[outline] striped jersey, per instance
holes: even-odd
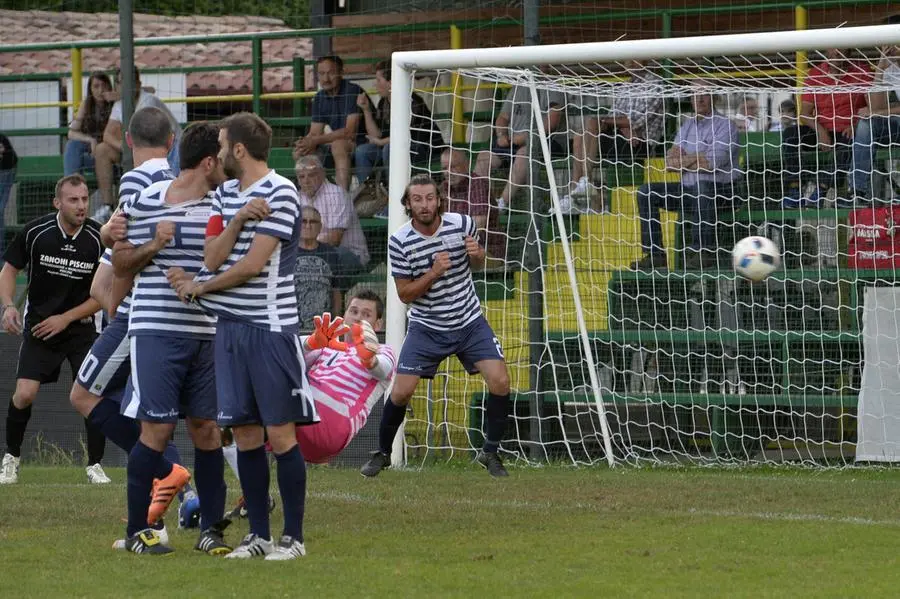
[[[239,180],[230,180],[221,185],[216,192],[212,208],[212,217],[220,216],[225,227],[245,204],[255,198],[264,198],[270,206],[270,216],[263,221],[252,220],[245,223],[228,258],[216,273],[201,271],[199,281],[207,280],[214,275],[228,270],[246,255],[256,234],[268,235],[279,239],[278,245],[259,274],[241,285],[202,296],[199,300],[203,306],[220,317],[239,321],[275,332],[296,333],[300,327],[294,281],[294,274],[299,241],[300,213],[298,194],[294,183],[272,171],[241,192]]]
[[[411,302],[408,319],[437,330],[457,330],[463,328],[481,315],[480,303],[477,297],[464,241],[466,236],[476,237],[476,226],[471,216],[452,213],[441,214],[442,223],[434,235],[426,236],[418,232],[409,221],[389,238],[388,251],[392,275],[396,279],[419,279],[432,268],[435,253],[448,251],[452,265],[431,287],[424,295]]]
[[[212,339],[215,334],[216,319],[194,304],[184,304],[166,280],[166,271],[172,267],[181,267],[189,274],[199,273],[203,263],[205,232],[213,204],[213,194],[178,204],[169,204],[164,200],[173,181],[163,181],[151,185],[139,194],[127,199],[122,208],[129,220],[127,241],[136,247],[153,240],[157,224],[162,221],[172,221],[176,228],[175,236],[135,278],[129,325],[129,335],[156,335],[206,339]]]
[[[120,180],[118,202],[120,207],[132,196],[139,193],[152,184],[161,181],[167,181],[175,178],[166,158],[148,160],[124,174]],[[131,298],[131,292],[122,299],[115,314],[122,317],[127,317],[130,308]],[[112,250],[107,248],[100,260],[101,264],[111,265]]]

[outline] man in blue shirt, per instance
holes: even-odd
[[[666,170],[681,172],[681,181],[643,184],[638,190],[637,201],[641,227],[641,241],[644,257],[631,266],[636,270],[650,270],[666,267],[666,254],[663,246],[660,210],[681,211],[685,225],[692,229],[690,250],[687,255],[686,265],[689,269],[712,265],[715,261],[715,226],[717,218],[717,204],[732,200],[734,196],[734,182],[739,175],[738,164],[739,145],[737,128],[730,119],[714,111],[712,94],[699,91],[692,99],[695,115],[684,122],[666,156]]]
[[[343,79],[343,62],[339,56],[325,56],[317,59],[317,73],[320,89],[313,98],[312,109],[312,122],[308,134],[295,142],[293,156],[295,161],[303,156],[318,152],[325,167],[335,166],[335,182],[345,190],[349,191],[351,175],[351,157],[357,145],[366,142],[366,132],[360,109],[357,105],[357,96],[365,92],[357,85]],[[325,133],[325,125],[330,128],[331,132]]]

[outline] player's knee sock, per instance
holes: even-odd
[[[404,420],[406,412],[406,406],[398,406],[389,398],[384,405],[379,430],[379,449],[385,454],[390,455],[392,450],[393,443],[397,433]]]
[[[30,405],[23,409],[20,409],[15,406],[12,400],[10,400],[6,422],[7,432],[6,436],[7,452],[15,457],[20,457],[21,453],[21,448],[24,438],[26,427],[31,415],[32,406]]]
[[[166,461],[171,464],[175,464],[184,465],[178,449],[173,440],[170,439],[163,452],[163,455]],[[192,491],[191,483],[187,483],[178,494],[179,501],[183,502],[185,493]],[[166,465],[166,472],[169,473],[168,465]]]
[[[127,491],[128,521],[126,533],[129,537],[148,527],[147,522],[147,513],[150,505],[152,484],[154,474],[159,468],[159,463],[163,458],[162,453],[154,450],[138,441],[130,452],[127,467]]]
[[[100,429],[93,425],[88,418],[84,418],[87,441],[87,465],[99,464],[102,460],[105,452],[106,438]]]
[[[247,507],[250,532],[264,539],[271,539],[269,520],[268,501],[270,477],[264,446],[255,449],[246,451],[238,450],[238,460],[239,470],[244,474],[240,479],[242,491]]]
[[[228,464],[237,479],[240,480],[238,465],[238,452],[236,444],[232,443],[233,444],[223,447],[223,455],[225,460]]]
[[[509,394],[501,395],[489,394],[487,401],[486,412],[486,418],[487,422],[486,431],[486,435],[483,446],[483,451],[490,453],[496,453],[505,433],[508,418],[509,400]]]
[[[194,480],[200,501],[200,509],[201,515],[200,528],[204,530],[221,521],[224,517],[226,487],[224,479],[224,462],[221,448],[214,450],[204,450],[197,448],[195,452]]]
[[[296,444],[292,449],[280,455],[276,454],[277,466],[277,474],[279,489],[282,498],[284,515],[284,528],[283,535],[291,536],[303,543],[303,534],[302,527],[305,508],[306,482],[306,463]]]
[[[138,440],[140,435],[139,423],[135,420],[126,417],[120,414],[120,406],[115,401],[104,398],[95,406],[88,416],[88,420],[108,439],[129,454]]]

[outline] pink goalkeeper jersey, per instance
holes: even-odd
[[[312,463],[323,463],[340,453],[363,427],[376,401],[382,398],[390,383],[396,368],[395,354],[390,346],[381,344],[379,356],[387,360],[390,366],[388,375],[383,380],[379,380],[363,366],[354,347],[344,352],[328,349],[323,350],[308,366],[307,375],[320,420],[319,424],[296,427],[297,439],[304,458]]]

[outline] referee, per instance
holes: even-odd
[[[58,379],[63,361],[68,360],[74,376],[97,335],[95,315],[101,307],[90,295],[91,282],[103,250],[99,223],[87,217],[89,196],[87,184],[81,175],[71,175],[58,180],[53,203],[57,211],[28,222],[4,253],[5,264],[0,272],[0,302],[2,306],[2,326],[5,332],[23,336],[18,359],[16,388],[8,409],[6,424],[7,449],[0,467],[0,484],[17,483],[21,449],[33,402],[42,383],[54,382]],[[105,440],[101,433],[86,423],[88,442],[88,478],[97,484],[110,482],[99,465],[105,446]],[[13,301],[17,274],[27,267],[28,289],[23,318]]]

